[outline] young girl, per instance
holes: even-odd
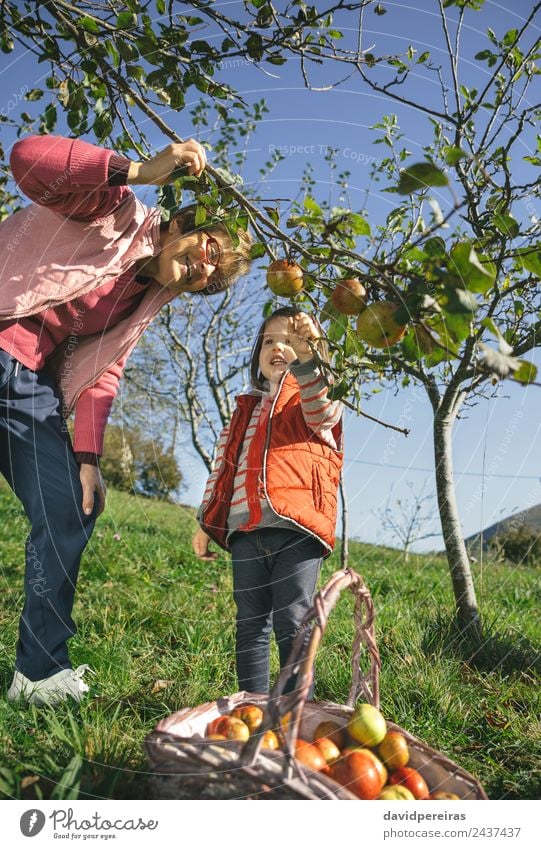
[[[263,322],[255,342],[251,362],[252,393],[239,396],[235,413],[218,441],[214,468],[208,480],[198,518],[201,526],[193,538],[194,551],[202,560],[216,559],[207,546],[211,539],[232,553],[234,592],[236,607],[236,657],[239,688],[254,692],[269,692],[270,631],[274,630],[282,669],[285,665],[295,635],[314,594],[322,559],[332,551],[335,534],[337,491],[342,461],[341,404],[329,400],[327,382],[313,355],[314,348],[325,358],[326,353],[321,331],[310,316],[288,307],[279,309]]]

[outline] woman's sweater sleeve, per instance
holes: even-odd
[[[76,454],[87,453],[102,455],[105,429],[113,402],[118,390],[119,383],[128,357],[123,357],[106,371],[94,385],[84,390],[77,401],[75,409],[74,440],[73,448]]]
[[[91,221],[108,215],[122,202],[131,190],[126,186],[118,183],[125,183],[129,161],[110,150],[104,149],[79,139],[69,139],[59,136],[28,136],[16,142],[11,152],[10,163],[13,176],[22,192],[33,202],[68,217],[83,221]]]

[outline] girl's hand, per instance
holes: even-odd
[[[97,517],[103,512],[105,506],[106,488],[99,467],[86,463],[82,463],[80,467],[80,477],[83,493],[82,507],[85,515],[91,515],[94,509],[96,495],[98,500],[98,506]]]
[[[208,549],[210,538],[201,527],[196,532],[192,540],[192,544],[194,552],[199,559],[210,561],[215,560],[218,556],[217,552],[212,552]]]
[[[200,176],[207,163],[205,149],[196,141],[191,139],[185,142],[169,144],[165,149],[149,160],[144,162],[132,162],[129,167],[127,182],[133,185],[164,185],[170,182],[173,172],[178,168],[185,168],[188,175]]]
[[[306,314],[302,313],[290,319],[290,344],[300,362],[306,362],[314,357],[313,347],[320,336],[320,333],[311,317]]]

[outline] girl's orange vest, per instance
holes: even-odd
[[[334,546],[337,509],[337,493],[343,460],[341,421],[332,429],[338,449],[334,449],[310,430],[303,417],[298,384],[292,375],[286,372],[271,408],[266,428],[258,428],[251,444],[246,484],[249,498],[258,499],[263,493],[276,514],[291,521],[320,540],[329,554]],[[252,395],[240,395],[237,400],[237,407],[231,421],[228,440],[225,446],[221,466],[210,498],[202,513],[200,522],[205,532],[223,548],[227,550],[227,521],[237,466],[246,430],[259,397]]]

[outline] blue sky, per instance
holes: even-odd
[[[393,196],[381,192],[385,185],[369,183],[370,160],[381,155],[382,145],[374,145],[375,134],[368,128],[392,110],[397,116],[413,161],[422,158],[422,147],[431,140],[431,128],[427,117],[411,107],[394,105],[373,94],[355,76],[340,87],[324,92],[306,91],[293,63],[270,68],[271,77],[248,64],[235,63],[222,69],[222,77],[251,101],[265,99],[270,111],[249,141],[247,162],[242,174],[246,184],[255,181],[273,146],[287,147],[287,154],[263,187],[264,196],[290,198],[297,194],[299,178],[307,162],[313,164],[316,196],[340,200],[336,186],[331,185],[324,155],[327,145],[337,148],[337,170],[350,170],[349,193],[354,209],[363,207],[366,196],[370,222],[382,221],[393,204]],[[455,431],[454,448],[458,503],[466,536],[506,515],[541,501],[541,476],[539,418],[540,398],[538,388],[527,389],[508,382],[499,385],[497,398],[464,411]],[[346,454],[345,477],[350,509],[350,533],[366,541],[381,542],[383,538],[376,515],[392,491],[393,499],[408,495],[408,481],[424,492],[434,492],[431,428],[432,416],[425,393],[420,389],[395,392],[386,390],[374,396],[364,407],[369,414],[412,430],[408,439],[346,412]],[[389,13],[381,17],[367,11],[364,46],[379,54],[405,50],[410,43],[444,61],[443,46],[436,1],[424,0],[415,4],[382,3]],[[462,41],[464,58],[458,73],[465,84],[482,86],[486,68],[472,57],[486,46],[485,30],[490,25],[499,36],[519,24],[532,7],[528,0],[516,0],[513,11],[488,1],[482,13],[468,15]],[[46,65],[36,65],[31,57],[19,53],[0,57],[0,108],[7,110],[19,97],[23,88],[43,85],[42,76],[47,73]],[[203,490],[204,469],[195,457],[183,456],[182,465],[188,484],[181,500],[196,505]],[[423,103],[436,102],[440,89],[419,65],[410,94]],[[191,135],[189,108],[177,116],[167,116],[171,124],[184,137]],[[333,81],[346,74],[337,70],[317,72],[317,83]],[[418,545],[418,550],[441,547],[441,538],[436,537]],[[524,156],[531,152],[532,139],[526,133],[521,140]],[[444,211],[451,198],[443,191],[436,196]],[[167,142],[154,133],[150,135],[158,150]],[[516,161],[514,174],[523,176],[525,166]],[[10,135],[3,132],[4,145],[9,149]],[[227,12],[239,3],[224,3]],[[536,215],[540,215],[538,200],[533,201]],[[483,467],[485,471],[485,492],[481,487]],[[456,11],[449,10],[449,18],[456,18]],[[352,27],[346,38],[355,38]],[[541,355],[532,358],[541,366]],[[17,114],[26,106],[17,104]]]

